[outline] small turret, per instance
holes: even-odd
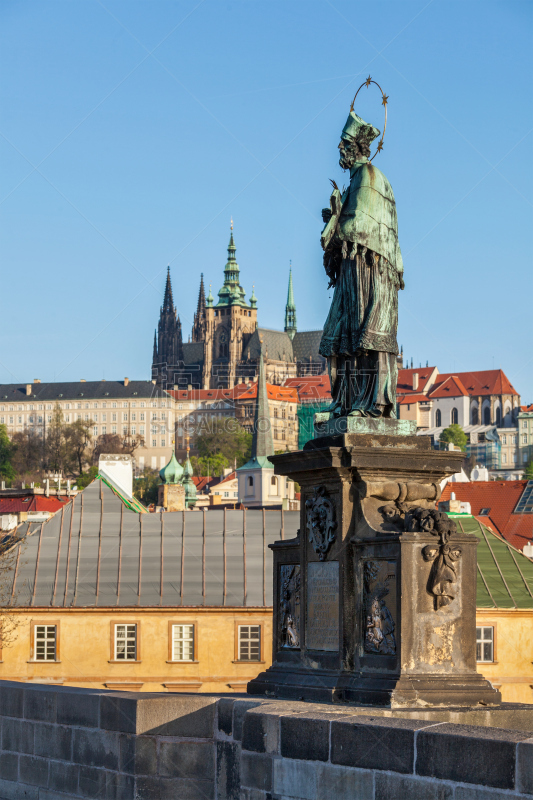
[[[193,471],[189,456],[190,449],[187,443],[187,454],[182,477],[180,481],[185,491],[185,504],[187,509],[194,507],[196,505],[197,499],[196,487],[193,480],[192,481]]]

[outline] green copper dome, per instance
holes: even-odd
[[[173,451],[170,459],[166,466],[162,469],[159,474],[163,484],[177,484],[181,482],[181,479],[184,473],[184,469],[177,460]]]

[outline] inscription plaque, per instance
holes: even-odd
[[[330,562],[313,562],[308,564],[307,579],[307,609],[306,632],[306,649],[337,652],[339,648],[339,567],[338,562],[332,561]]]

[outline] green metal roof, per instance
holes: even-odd
[[[477,552],[478,575],[476,604],[478,608],[533,608],[533,562],[482,524],[473,515],[449,514],[455,520],[458,527],[466,533],[475,535],[479,541]]]

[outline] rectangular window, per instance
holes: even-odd
[[[131,419],[132,421],[136,421],[136,414],[134,411],[131,415]]]
[[[117,421],[117,415],[118,414],[114,413],[112,415],[112,421],[115,422]]]
[[[144,426],[140,426],[140,435],[143,436],[144,436],[145,432],[145,428]]]
[[[125,437],[128,433],[128,428],[127,426],[123,426],[123,434]]]
[[[172,624],[172,661],[194,661],[194,624]]]
[[[522,440],[523,438],[523,444],[527,444],[527,434],[523,434]]]
[[[123,421],[126,422],[127,422],[128,418],[128,416],[127,412],[124,412],[123,415]]]
[[[116,425],[112,425],[112,434],[116,434],[117,432],[117,427]]]
[[[145,416],[144,412],[140,414],[140,421],[145,421]]]
[[[161,439],[161,447],[166,447],[166,443],[165,439]]]
[[[113,408],[116,408],[117,407],[117,403],[115,402],[113,402],[112,405]]]
[[[102,435],[106,435],[107,433],[107,428],[104,424],[104,426],[102,426]]]
[[[154,439],[152,441],[152,447],[157,447],[157,441],[158,440]]]
[[[98,421],[98,415],[97,413],[93,413],[93,421],[96,422]]]
[[[98,433],[98,428],[97,426],[93,426],[93,436],[96,437],[97,437]]]
[[[131,427],[131,433],[134,437],[136,434],[136,426],[134,425],[132,426]]]
[[[140,404],[141,408],[144,408],[145,406],[145,402],[141,402]]]
[[[128,407],[128,403],[127,402],[123,402],[123,408],[127,408]]]
[[[34,625],[34,660],[39,661],[56,661],[56,634],[57,630],[56,625]]]
[[[85,421],[88,422],[90,421],[89,415],[87,414],[85,414]]]
[[[476,627],[476,658],[477,662],[494,662],[494,627]]]
[[[137,624],[115,624],[114,647],[114,660],[133,661],[137,660]]]
[[[238,661],[260,661],[260,654],[261,646],[260,638],[261,630],[260,625],[238,625],[238,636],[239,642]]]

